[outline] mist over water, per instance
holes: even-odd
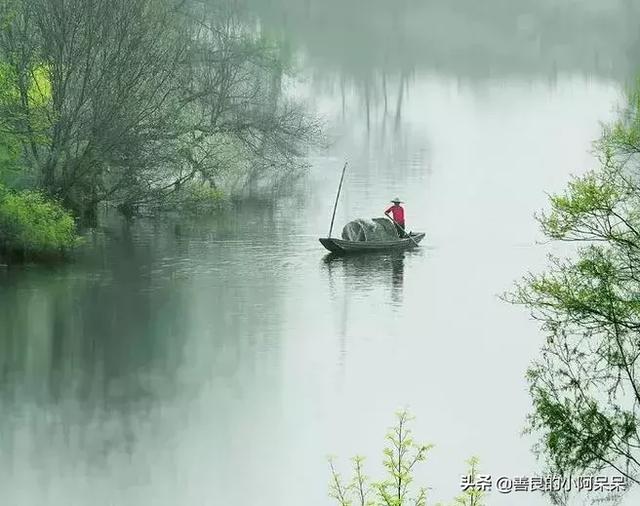
[[[508,306],[497,297],[525,272],[541,270],[550,247],[535,244],[540,237],[532,214],[546,204],[546,193],[560,190],[569,178],[595,165],[589,147],[615,109],[637,67],[639,6],[633,1],[514,1],[248,0],[245,15],[271,37],[282,42],[300,76],[286,91],[302,96],[325,118],[330,147],[311,154],[309,174],[281,196],[238,205],[212,218],[124,221],[114,213],[89,238],[73,264],[54,266],[0,269],[0,484],[3,505],[155,505],[328,506],[326,455],[337,454],[345,469],[352,454],[367,455],[370,475],[377,475],[385,431],[396,409],[406,406],[416,415],[415,436],[437,445],[416,479],[432,487],[432,501],[451,499],[459,490],[459,476],[469,455],[479,455],[484,472],[496,476],[534,475],[540,468],[530,451],[533,441],[521,434],[530,405],[524,373],[544,337],[521,309]],[[380,216],[393,195],[405,200],[409,229],[428,233],[422,248],[400,254],[336,259],[326,255],[316,238],[326,235],[340,170],[347,159],[349,164],[336,219],[336,231],[352,218]],[[503,495],[492,493],[491,505],[539,505],[545,501],[535,494]]]

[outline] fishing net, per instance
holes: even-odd
[[[379,218],[365,219],[359,218],[346,224],[343,229],[342,234],[342,239],[352,241],[386,241],[398,239],[398,234],[395,226],[388,218]]]

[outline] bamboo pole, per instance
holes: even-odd
[[[332,231],[333,227],[338,203],[344,178],[344,177],[348,162],[345,162],[342,172],[334,205],[332,217],[328,237],[331,238]]]

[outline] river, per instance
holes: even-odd
[[[294,89],[325,117],[332,146],[310,156],[310,173],[292,190],[273,200],[242,203],[214,218],[125,221],[110,214],[69,265],[8,267],[0,270],[0,487],[6,506],[202,506],[329,506],[327,455],[335,454],[343,471],[354,454],[366,455],[372,476],[379,473],[384,434],[399,407],[412,410],[416,437],[436,445],[416,478],[430,487],[433,500],[448,500],[457,494],[465,459],[478,454],[483,472],[496,476],[532,475],[541,469],[531,452],[532,439],[521,434],[530,405],[524,373],[544,337],[523,309],[507,305],[497,297],[525,272],[543,269],[550,248],[535,243],[541,238],[532,214],[545,206],[546,195],[596,163],[589,150],[604,121],[611,119],[632,71],[631,51],[639,45],[626,1],[613,2],[605,9],[592,2],[488,2],[485,11],[471,2],[400,2],[392,9],[387,2],[270,1],[253,7],[264,28],[286,38],[299,56],[303,80]],[[338,231],[350,218],[379,216],[395,194],[405,200],[409,228],[428,233],[421,248],[403,254],[339,259],[328,257],[316,238],[326,235],[340,170],[349,161],[336,221]],[[545,505],[538,494],[502,495],[493,492],[489,504]]]

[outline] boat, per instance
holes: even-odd
[[[411,232],[408,237],[400,238],[394,240],[380,241],[352,241],[330,237],[326,238],[319,238],[320,243],[328,250],[334,253],[340,254],[395,250],[409,249],[417,246],[425,238],[425,233],[417,233]]]
[[[398,230],[399,224],[389,217],[365,219],[358,218],[346,224],[342,232],[342,239],[331,237],[341,190],[346,170],[348,164],[345,161],[339,183],[330,224],[328,237],[319,239],[319,241],[326,249],[335,254],[394,251],[410,249],[417,246],[425,238],[425,233],[417,233],[411,232],[403,237],[399,237]],[[397,198],[391,201],[399,204],[401,199]]]

